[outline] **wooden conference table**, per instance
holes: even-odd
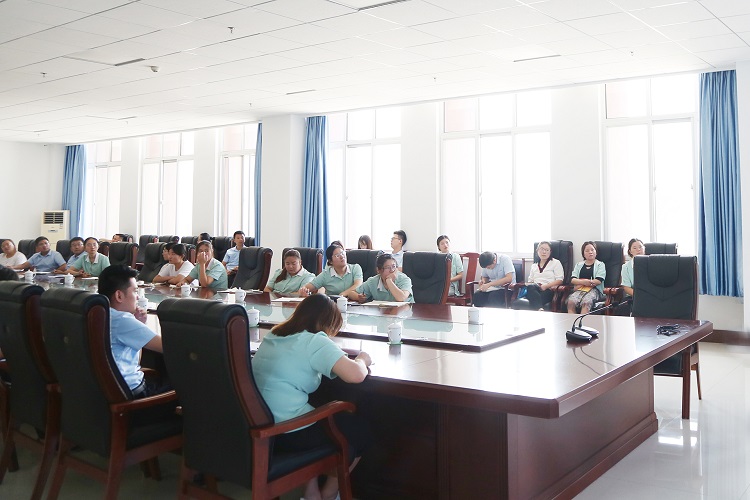
[[[468,325],[467,308],[435,305],[417,304],[393,308],[351,306],[337,341],[344,347],[361,349],[372,355],[371,375],[361,384],[346,384],[336,380],[324,383],[315,396],[322,400],[336,398],[354,401],[373,429],[374,442],[352,475],[356,498],[379,498],[571,498],[658,430],[654,407],[653,366],[713,332],[710,321],[679,321],[683,332],[669,337],[656,334],[657,319],[597,316],[586,317],[584,323],[602,332],[591,344],[569,344],[564,337],[575,316],[568,314],[490,309],[483,310],[483,325]],[[251,340],[258,342],[270,326],[286,319],[295,305],[272,302],[268,294],[247,295],[245,308],[257,307],[261,314],[260,329],[251,329]],[[404,322],[404,345],[387,345],[387,325],[396,320]],[[179,296],[179,291],[165,287],[147,288],[151,309],[166,296]],[[214,300],[227,300],[227,295],[200,288],[193,296]]]

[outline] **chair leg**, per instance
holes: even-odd
[[[104,498],[107,500],[117,500],[118,494],[123,472],[125,466],[123,454],[111,454],[110,459]]]
[[[41,461],[31,500],[40,500],[43,494],[57,448],[59,441],[59,431],[55,432],[48,426],[43,449]]]
[[[64,478],[67,466],[66,459],[72,445],[72,444],[64,439],[60,439],[60,445],[56,463],[55,470],[50,488],[47,495],[47,500],[56,500],[59,494]]]
[[[162,477],[161,475],[159,462],[156,456],[148,461],[149,471],[150,469],[150,477],[156,481],[161,481]]]
[[[11,418],[8,422],[4,432],[4,447],[2,455],[0,458],[0,485],[4,479],[5,473],[9,470],[15,451],[15,444],[13,432],[13,422]]]
[[[692,366],[696,373],[697,384],[699,400],[702,400],[702,394],[700,380],[700,372],[699,365],[697,362],[696,364]]]
[[[188,485],[192,482],[194,475],[194,471],[186,467],[183,460],[183,463],[181,464],[180,477],[178,487],[178,494],[177,496],[178,500],[188,500]]]
[[[690,385],[691,378],[690,355],[690,346],[682,352],[682,419],[690,419],[690,391],[691,383]]]

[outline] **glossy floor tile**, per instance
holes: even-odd
[[[683,499],[750,500],[750,347],[729,346],[703,342],[700,346],[701,381],[703,400],[698,401],[697,386],[693,373],[690,420],[681,420],[681,380],[677,378],[655,377],[655,405],[659,423],[659,431],[617,464],[579,495],[576,499],[639,499]]]

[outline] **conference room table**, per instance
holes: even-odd
[[[349,305],[342,330],[335,340],[345,349],[367,351],[373,359],[369,377],[360,385],[325,379],[312,401],[343,399],[353,401],[372,427],[373,443],[351,476],[356,498],[572,498],[659,429],[654,407],[653,366],[709,335],[713,327],[709,321],[667,321],[680,324],[680,332],[670,336],[658,335],[655,328],[665,320],[591,315],[583,322],[601,332],[591,343],[577,344],[567,342],[565,334],[576,316],[567,314],[484,308],[480,325],[468,324],[468,308],[444,305],[413,304],[394,307]],[[251,344],[260,342],[269,328],[292,315],[296,302],[278,302],[267,293],[248,294],[242,305],[260,311],[260,327],[250,329]],[[162,286],[145,288],[152,312],[165,297],[180,297],[180,290]],[[191,297],[234,303],[234,294],[201,288],[192,292]],[[403,344],[388,345],[387,326],[395,321],[403,324]],[[158,330],[158,321],[149,321]]]

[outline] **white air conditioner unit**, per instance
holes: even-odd
[[[41,236],[45,236],[49,239],[51,248],[54,249],[57,241],[69,238],[69,220],[70,214],[69,210],[56,210],[52,211],[45,211],[42,213],[41,230]]]

